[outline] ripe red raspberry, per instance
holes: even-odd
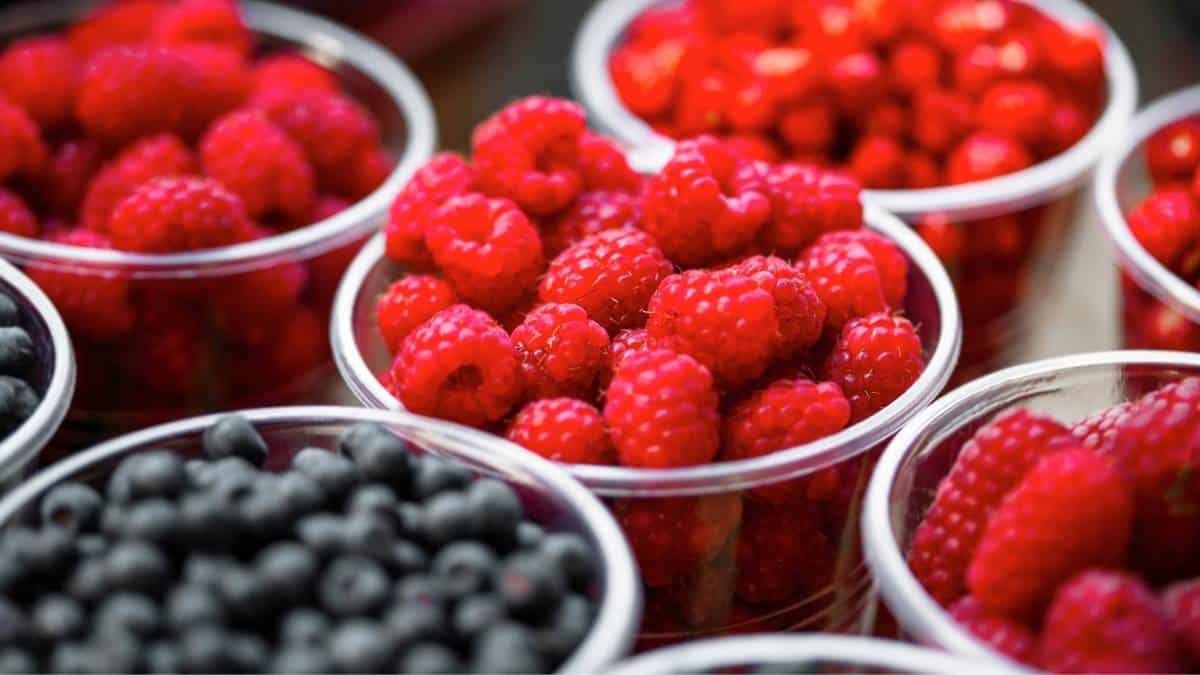
[[[307,267],[299,262],[280,262],[221,280],[220,285],[213,297],[213,308],[216,322],[233,341],[244,345],[259,346],[274,338],[289,316],[294,313],[309,280]]]
[[[737,544],[737,597],[746,602],[760,605],[785,606],[808,594],[816,594],[829,586],[836,563],[836,549],[820,528],[820,520],[815,505],[802,503],[779,506],[747,498],[743,508],[743,518]]]
[[[607,434],[601,414],[593,405],[571,398],[552,398],[538,400],[528,404],[518,413],[507,432],[508,439],[550,460],[574,464],[616,464],[616,455]]]
[[[1010,80],[997,83],[985,91],[977,107],[976,117],[980,129],[1014,139],[1032,147],[1042,142],[1048,130],[1047,121],[1053,116],[1054,100],[1049,88],[1039,81],[1028,79],[1024,80]]]
[[[1190,660],[1194,663],[1200,662],[1200,580],[1193,579],[1188,581],[1174,584],[1167,588],[1162,595],[1163,607],[1169,619],[1177,644]]]
[[[425,229],[434,212],[448,199],[474,190],[477,180],[476,171],[461,156],[451,153],[442,153],[435,156],[415,172],[397,196],[390,209],[388,222],[385,228],[387,257],[418,270],[427,270],[433,267],[433,261],[425,243]]]
[[[340,193],[352,201],[361,200],[381,186],[395,168],[395,162],[390,153],[380,147],[364,152],[341,183]]]
[[[1184,253],[1200,239],[1200,209],[1189,192],[1183,188],[1161,188],[1154,191],[1128,214],[1127,220],[1130,231],[1147,252],[1157,260],[1168,266],[1173,266]]]
[[[590,399],[594,396],[598,378],[609,362],[609,337],[604,328],[588,318],[586,312],[577,305],[549,303],[535,308],[511,334],[513,345],[521,357],[527,393],[531,398],[550,398],[566,396]]]
[[[941,53],[936,47],[918,39],[908,39],[893,46],[888,56],[888,74],[892,87],[900,92],[911,96],[927,90],[937,88],[942,79],[943,67],[943,58]]]
[[[541,96],[532,96],[512,103],[478,126],[472,137],[473,155],[483,189],[490,194],[509,198],[531,214],[544,215],[556,212],[570,204],[583,188],[583,180],[578,167],[578,154],[585,123],[584,113],[581,107],[571,101]]]
[[[942,184],[941,167],[937,160],[929,153],[919,150],[914,150],[906,156],[904,165],[905,189],[924,189],[937,187]]]
[[[777,340],[772,352],[776,361],[790,359],[817,342],[821,335],[825,320],[826,310],[816,291],[805,275],[782,259],[771,256],[752,256],[728,268],[732,273],[749,278],[771,295],[775,303],[775,311],[779,329]]]
[[[1021,619],[1034,617],[1049,604],[1055,588],[1081,571],[1094,566],[1120,566],[1125,558],[1133,516],[1133,499],[1127,484],[1108,459],[1081,448],[1070,448],[1041,458],[995,510],[980,540],[967,575],[969,589],[987,611]]]
[[[379,297],[376,303],[376,313],[377,325],[388,349],[394,354],[399,351],[404,339],[422,324],[439,312],[457,303],[458,299],[450,285],[436,277],[425,275],[407,275],[391,284],[385,293]]]
[[[864,229],[831,232],[818,239],[817,244],[837,243],[848,244],[857,243],[864,247],[875,261],[882,283],[886,302],[893,307],[901,307],[907,294],[907,282],[909,266],[907,257],[896,245],[884,236],[876,232]]]
[[[589,317],[611,332],[624,328],[634,328],[644,325],[647,305],[662,280],[672,272],[672,266],[650,236],[641,231],[625,228],[601,232],[588,237],[564,251],[553,260],[539,287],[539,297],[544,302],[571,303],[583,307]]]
[[[330,358],[327,322],[312,309],[302,305],[280,322],[276,342],[267,344],[247,353],[248,360],[259,367],[247,367],[245,373],[257,375],[243,388],[261,398],[265,389],[278,399],[280,389],[287,387],[294,391],[295,383],[312,379],[315,370],[328,363]],[[275,386],[264,388],[264,381]]]
[[[311,209],[316,196],[312,171],[300,146],[256,109],[232,112],[214,122],[199,144],[199,153],[204,172],[241,198],[250,217],[256,219],[277,215],[288,221],[302,221]]]
[[[151,39],[158,43],[172,45],[202,43],[222,46],[244,54],[250,50],[251,35],[241,18],[237,4],[232,0],[179,0],[161,12],[153,27]]]
[[[108,228],[115,249],[142,253],[169,253],[219,247],[247,241],[253,236],[252,227],[239,198],[211,179],[179,177],[156,178],[140,186],[114,208]]]
[[[188,307],[163,299],[152,299],[138,303],[134,328],[129,338],[121,343],[121,362],[123,367],[140,386],[156,395],[183,397],[193,395],[201,385],[201,380],[210,367],[210,351],[207,347],[208,338],[202,319]]]
[[[87,56],[104,48],[141,42],[148,39],[155,23],[168,4],[160,0],[124,0],[120,2],[104,3],[81,21],[71,26],[67,31],[67,39],[76,53]]]
[[[771,205],[756,181],[748,187],[735,180],[741,162],[722,142],[710,137],[679,143],[674,156],[662,170],[646,183],[643,227],[659,244],[670,259],[683,266],[695,266],[714,262],[739,252],[751,242],[770,215]]]
[[[771,204],[771,216],[759,235],[759,243],[774,254],[784,256],[793,256],[823,233],[839,230],[859,229],[862,225],[861,187],[851,176],[813,166],[785,163],[766,169],[764,187]]]
[[[173,135],[163,134],[143,138],[127,148],[120,154],[103,166],[87,188],[80,214],[81,225],[96,232],[107,233],[109,220],[116,205],[142,185],[156,178],[187,175],[197,172],[197,164],[191,152],[183,141]]]
[[[19,195],[0,186],[0,232],[7,233],[23,237],[34,238],[38,236],[39,228],[38,219]]]
[[[1066,673],[1185,672],[1185,665],[1172,637],[1170,623],[1162,606],[1151,590],[1135,577],[1113,571],[1093,570],[1081,574],[1063,585],[1057,592],[1045,618],[1037,653],[1038,664],[1049,671]]]
[[[932,504],[916,530],[907,557],[910,568],[929,594],[943,606],[948,606],[966,593],[966,572],[992,512],[1038,460],[1056,449],[1055,440],[1066,436],[1067,430],[1052,419],[1018,409],[1003,414],[977,431],[962,447],[952,469],[939,485]]]
[[[780,153],[774,141],[767,136],[757,133],[744,133],[724,138],[724,142],[731,152],[747,160],[775,163],[780,161]]]
[[[694,6],[699,20],[718,32],[731,32],[740,30],[767,33],[775,33],[785,29],[789,18],[789,3],[785,0],[750,0],[746,2],[730,3],[723,0],[696,0]]]
[[[936,89],[928,89],[918,93],[912,101],[913,138],[922,148],[940,157],[955,147],[972,129],[974,105],[970,98],[959,92]]]
[[[1106,452],[1111,450],[1115,441],[1118,430],[1132,414],[1136,408],[1136,404],[1132,402],[1126,402],[1105,409],[1082,420],[1073,425],[1070,430],[1075,442],[1084,447]]]
[[[0,92],[10,101],[22,107],[38,125],[45,129],[58,128],[71,120],[73,99],[78,71],[77,58],[63,39],[56,37],[34,37],[11,42],[0,57]]]
[[[920,338],[911,322],[904,318],[886,313],[876,313],[852,320],[845,324],[825,366],[828,379],[839,385],[851,403],[852,421],[857,422],[869,417],[902,395],[919,377],[926,367]]]
[[[818,99],[810,102],[802,102],[791,107],[782,116],[779,123],[779,134],[785,143],[796,153],[825,153],[833,143],[837,134],[837,112],[832,103],[822,99]]]
[[[533,289],[545,266],[540,238],[537,231],[522,212],[510,200],[489,198],[476,193],[450,198],[434,214],[426,226],[425,240],[435,261],[460,297],[469,302],[498,314],[512,308]]]
[[[583,192],[568,209],[554,219],[545,229],[543,241],[548,256],[554,256],[590,235],[607,230],[636,226],[641,217],[641,198],[624,192],[605,190]]]
[[[100,52],[87,61],[78,88],[75,109],[79,122],[88,135],[110,146],[119,146],[143,135],[167,132],[185,135],[196,126],[198,87],[202,80],[201,74],[179,49],[146,45],[117,46]]]
[[[814,244],[803,251],[796,262],[796,267],[807,276],[827,309],[826,322],[831,329],[839,330],[852,319],[888,309],[881,273],[870,251],[863,244],[834,241],[828,241]]]
[[[862,114],[886,95],[887,83],[883,65],[873,53],[864,51],[848,54],[837,59],[830,65],[829,76],[829,84],[840,107],[851,114]]]
[[[634,498],[615,500],[612,505],[614,515],[622,529],[637,561],[643,582],[651,588],[660,588],[687,578],[694,578],[699,568],[718,556],[736,533],[742,514],[742,500],[738,494],[723,493],[699,497]]]
[[[1017,172],[1032,166],[1034,162],[1033,158],[1023,146],[1009,138],[983,131],[979,131],[966,138],[950,155],[947,160],[946,179],[952,185],[986,180]]]
[[[612,374],[620,367],[626,357],[634,353],[652,350],[658,348],[657,341],[644,329],[629,329],[620,331],[611,339],[609,354],[609,367],[606,372],[602,374],[602,383],[606,389],[611,379]]]
[[[944,264],[951,270],[955,269],[963,260],[966,249],[966,237],[962,224],[949,220],[945,215],[938,213],[930,213],[921,217],[916,224],[916,231]]]
[[[1169,125],[1156,132],[1146,141],[1145,150],[1146,162],[1154,182],[1161,184],[1189,179],[1200,165],[1200,119],[1190,118]]]
[[[633,194],[641,191],[642,177],[630,167],[623,151],[612,140],[590,131],[585,131],[580,138],[578,148],[578,169],[583,182],[583,189],[589,191],[619,191]]]
[[[464,305],[455,305],[440,312],[419,327],[405,339],[390,371],[394,383],[392,392],[407,409],[417,414],[433,416],[478,427],[503,418],[522,396],[522,375],[518,355],[505,331],[487,314]]]
[[[645,49],[631,44],[618,47],[607,65],[612,83],[624,105],[636,114],[642,116],[659,116],[669,111],[678,85],[674,67],[678,62],[678,49],[655,48]]]
[[[889,99],[874,106],[858,124],[862,140],[877,136],[890,138],[899,143],[897,139],[907,137],[911,126],[908,108],[895,100]]]
[[[79,207],[103,159],[100,146],[89,139],[73,139],[61,142],[51,153],[42,171],[32,187],[37,204],[50,214],[66,219],[76,220]]]
[[[269,95],[270,90],[279,89],[294,91],[306,89],[316,89],[335,93],[339,87],[337,77],[329,70],[299,53],[285,53],[266,55],[254,63],[252,71],[254,96]]]
[[[730,74],[710,68],[699,73],[694,77],[682,79],[671,121],[674,125],[674,135],[679,138],[692,137],[719,133],[730,126],[729,111],[733,104],[735,82]]]
[[[976,638],[998,652],[1019,662],[1030,663],[1033,657],[1037,638],[1028,626],[1003,616],[988,613],[973,596],[964,596],[954,603],[949,609],[950,616]]]
[[[820,384],[804,379],[786,379],[774,382],[734,405],[723,419],[721,459],[726,460],[747,459],[798,446],[834,434],[846,427],[850,419],[850,405],[836,384],[825,382]]]
[[[615,372],[607,393],[604,415],[621,465],[643,468],[669,468],[709,463],[717,454],[719,438],[718,400],[710,371],[693,358],[664,349],[651,350],[626,356]]]
[[[134,311],[131,300],[130,279],[124,274],[111,268],[80,269],[76,271],[65,271],[58,260],[34,260],[25,266],[24,271],[47,295],[59,311],[73,336],[87,340],[106,341],[122,337],[131,331],[134,321]],[[77,229],[49,237],[52,242],[89,248],[110,249],[112,244],[104,236],[86,229]]]
[[[188,139],[196,139],[219,117],[240,107],[246,103],[251,91],[252,77],[248,63],[242,54],[230,48],[209,44],[187,44],[175,48],[200,76],[193,92],[192,112],[188,117],[184,133]]]
[[[906,156],[903,145],[896,138],[886,135],[876,134],[863,136],[855,145],[847,160],[846,170],[860,182],[864,187],[872,189],[898,189],[904,186],[905,178],[905,160]]]
[[[47,159],[48,151],[42,139],[41,132],[37,125],[22,108],[0,97],[0,181],[19,175],[36,176],[42,169]]]
[[[760,376],[772,362],[780,329],[773,296],[752,279],[729,270],[693,270],[664,278],[649,304],[648,333],[662,346],[693,357],[708,369],[721,387],[736,388]]]

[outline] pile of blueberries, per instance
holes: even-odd
[[[40,525],[11,527],[0,533],[0,672],[421,672],[549,672],[564,662],[589,631],[596,609],[587,594],[595,579],[595,552],[580,535],[547,532],[526,517],[518,494],[508,485],[431,454],[422,454],[378,424],[349,427],[332,451],[315,447],[300,450],[282,474],[262,470],[269,446],[244,416],[222,416],[203,436],[204,459],[187,459],[166,450],[132,455],[115,468],[102,492],[81,482],[62,483],[40,500]]]
[[[0,291],[0,439],[5,438],[31,416],[40,402],[40,395],[26,380],[34,371],[38,358],[34,343],[27,331],[19,325],[21,313],[16,302],[9,296]]]

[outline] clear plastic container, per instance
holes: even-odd
[[[977,662],[936,651],[892,641],[857,637],[761,635],[704,640],[648,652],[619,664],[609,675],[635,675],[748,672],[807,673],[854,673],[869,672],[949,674],[955,673],[1012,672],[988,663]]]
[[[74,393],[76,373],[74,356],[66,326],[52,303],[32,281],[11,264],[0,260],[0,293],[9,296],[20,310],[19,324],[33,339],[38,367],[26,379],[41,397],[41,401],[31,417],[0,442],[0,490],[6,489],[22,479],[38,454],[50,441],[66,415]]]
[[[121,335],[94,335],[87,321],[63,311],[75,345],[79,368],[79,391],[56,445],[58,449],[80,447],[126,430],[202,412],[257,405],[326,400],[337,379],[330,362],[324,330],[337,281],[362,242],[382,225],[392,196],[435,149],[436,125],[430,101],[413,73],[382,48],[327,20],[267,2],[240,2],[244,19],[257,37],[263,51],[296,50],[337,72],[346,91],[377,117],[386,149],[397,163],[389,176],[372,194],[326,220],[276,236],[236,246],[167,255],[148,255],[70,246],[0,233],[0,256],[23,268],[36,281],[61,272],[84,278],[89,287],[128,283],[137,301],[156,308]],[[285,320],[260,321],[278,332],[245,339],[252,331],[229,331],[217,321],[213,306],[222,292],[241,308],[234,314],[252,322],[259,319],[254,290],[250,273],[279,270],[290,265],[309,279],[299,304]],[[0,10],[0,41],[61,28],[98,3],[75,1],[14,5]]]
[[[585,537],[597,551],[601,575],[592,592],[598,609],[592,630],[559,672],[599,673],[626,654],[632,643],[642,603],[633,558],[613,519],[593,495],[555,465],[498,438],[457,425],[404,413],[321,406],[299,406],[243,411],[270,446],[265,466],[273,471],[285,468],[294,454],[307,446],[334,447],[340,434],[350,425],[366,422],[380,423],[425,451],[465,463],[481,473],[504,480],[518,490],[528,514],[549,531],[572,531]],[[136,453],[167,449],[189,458],[200,457],[201,435],[220,415],[209,415],[169,423],[110,440],[63,460],[35,475],[0,501],[0,527],[36,517],[39,500],[54,486],[66,481],[103,481],[120,461]]]
[[[1105,230],[1116,251],[1121,273],[1123,343],[1126,348],[1165,349],[1200,351],[1200,291],[1153,258],[1137,241],[1129,230],[1125,214],[1151,193],[1152,185],[1145,161],[1144,144],[1154,133],[1175,121],[1200,114],[1200,84],[1161,98],[1147,107],[1135,117],[1128,133],[1115,145],[1096,171],[1093,194]]]
[[[974,431],[1001,412],[1016,407],[1028,408],[1070,423],[1185,377],[1200,375],[1200,354],[1158,351],[1114,351],[1067,356],[1009,368],[955,389],[919,414],[894,437],[879,462],[869,485],[863,510],[862,531],[865,555],[882,600],[897,620],[903,633],[914,640],[967,657],[986,659],[1016,667],[1014,663],[985,646],[956,624],[915,578],[906,562],[906,552],[915,530],[931,502],[940,481],[949,472],[960,449]]]
[[[964,345],[956,381],[963,381],[1004,363],[1024,327],[1021,310],[1032,275],[1043,261],[1053,261],[1078,206],[1080,191],[1106,148],[1124,131],[1137,103],[1137,79],[1130,56],[1117,34],[1093,11],[1078,0],[1021,0],[1068,23],[1103,25],[1107,36],[1106,55],[1107,103],[1089,134],[1071,149],[1021,172],[971,184],[919,190],[866,190],[863,201],[876,203],[912,225],[931,222],[957,230],[965,244],[960,255],[945,260],[961,300],[964,324]],[[590,113],[592,124],[637,149],[632,155],[641,168],[652,170],[670,157],[671,140],[660,135],[622,104],[609,77],[608,60],[632,20],[647,8],[670,0],[605,0],[596,4],[577,35],[571,66],[574,91]]]
[[[773,630],[856,630],[872,621],[864,613],[869,582],[858,550],[857,517],[861,494],[878,448],[913,415],[937,397],[953,371],[961,339],[960,319],[950,280],[930,249],[903,222],[875,207],[866,208],[866,224],[895,242],[911,261],[905,313],[919,328],[927,357],[927,370],[903,396],[867,420],[819,441],[754,459],[669,470],[643,470],[620,467],[573,465],[568,470],[609,503],[634,543],[646,586],[647,607],[641,637],[643,647],[702,635]],[[368,407],[397,410],[402,406],[375,377],[390,364],[390,357],[375,326],[374,301],[404,270],[385,258],[382,234],[369,242],[349,268],[337,295],[331,328],[336,362],[352,392]],[[793,544],[804,538],[792,526],[809,528],[812,550],[792,549],[792,555],[817,561],[812,577],[800,585],[771,594],[753,573],[738,573],[738,548],[754,546],[758,560],[774,545],[769,538],[774,532]],[[798,488],[805,497],[776,507],[770,500]]]

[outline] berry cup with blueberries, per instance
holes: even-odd
[[[1003,361],[1023,330],[1021,308],[1041,253],[1050,253],[1073,218],[1077,193],[1109,141],[1132,116],[1137,96],[1133,64],[1119,39],[1091,10],[1075,0],[935,0],[931,2],[828,0],[810,2],[693,0],[609,0],[596,6],[577,37],[573,67],[574,87],[600,128],[639,148],[660,148],[646,158],[666,156],[669,143],[707,133],[723,136],[749,156],[774,161],[805,162],[839,168],[859,179],[871,199],[913,226],[945,263],[963,303],[964,347],[957,379],[964,380]]]
[[[357,249],[383,217],[391,194],[432,150],[434,130],[430,105],[415,78],[382,49],[322,19],[268,3],[221,0],[17,4],[0,9],[0,144],[0,255],[22,267],[59,308],[69,328],[79,360],[79,392],[59,445],[69,449],[133,428],[194,413],[256,404],[321,400],[333,383],[325,327],[336,282]]]
[[[453,673],[599,672],[625,654],[632,641],[640,605],[633,559],[612,517],[586,489],[558,468],[496,438],[454,425],[408,415],[329,407],[293,407],[188,419],[122,437],[56,463],[0,502],[0,667],[6,672],[246,672]]]
[[[868,488],[864,519],[867,558],[885,601],[907,635],[956,653],[1058,672],[1193,672],[1200,662],[1200,487],[1194,468],[1200,453],[1200,356],[1181,352],[1129,351],[1070,356],[1012,368],[961,387],[922,412],[890,443]]]
[[[335,356],[352,391],[367,405],[445,418],[491,431],[562,464],[608,502],[636,553],[648,597],[641,644],[648,645],[714,633],[782,629],[849,630],[857,623],[868,583],[856,545],[857,505],[877,446],[941,390],[953,368],[961,333],[951,284],[933,253],[903,223],[875,208],[862,208],[856,181],[829,169],[752,161],[715,136],[684,142],[660,173],[639,176],[613,141],[586,129],[582,108],[564,100],[536,96],[515,102],[476,127],[471,158],[441,154],[419,170],[396,198],[386,230],[364,248],[343,279],[333,316]]]

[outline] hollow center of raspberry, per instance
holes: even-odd
[[[451,389],[464,390],[473,390],[477,389],[481,386],[483,381],[482,374],[479,368],[474,365],[468,364],[459,367],[450,374],[446,380],[446,386]]]

